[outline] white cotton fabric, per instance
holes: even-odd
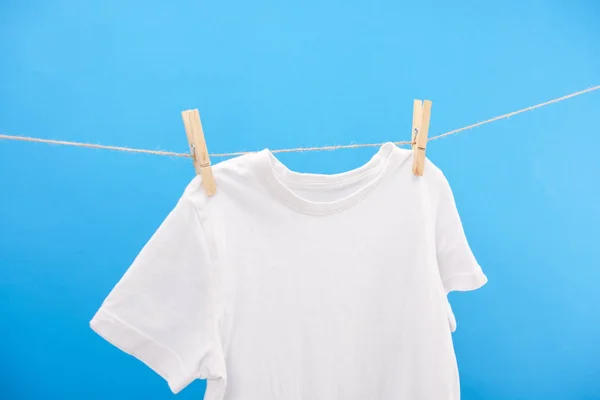
[[[487,281],[468,245],[448,182],[440,170],[427,160],[424,177],[412,175],[412,153],[387,142],[364,166],[342,174],[326,175],[291,172],[268,150],[228,160],[213,167],[218,193],[207,199],[198,176],[192,180],[176,205],[92,318],[91,327],[109,342],[141,360],[166,380],[175,394],[196,379],[208,379],[205,400],[455,400],[460,398],[457,366],[451,336],[455,323],[446,293],[477,289]]]

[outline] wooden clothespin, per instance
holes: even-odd
[[[412,131],[413,166],[413,174],[416,176],[423,176],[426,149],[427,143],[430,118],[432,102],[428,100],[414,100],[413,112]]]
[[[195,169],[197,175],[201,175],[202,179],[202,184],[208,196],[213,196],[216,192],[216,185],[211,167],[208,151],[200,119],[199,113],[197,109],[187,110],[182,112],[182,116],[191,153]]]

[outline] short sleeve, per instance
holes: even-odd
[[[487,279],[472,252],[467,240],[451,189],[444,175],[438,184],[438,194],[435,223],[436,254],[439,271],[446,293],[453,291],[466,291],[478,289],[486,283]]]
[[[200,218],[196,205],[185,194],[169,214],[104,301],[90,323],[91,328],[114,346],[139,359],[165,379],[175,394],[196,379],[217,379],[225,377],[224,365],[218,332],[219,314],[219,280],[206,237],[207,233]]]

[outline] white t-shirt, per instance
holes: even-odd
[[[171,212],[111,292],[91,321],[91,327],[109,342],[141,360],[166,380],[175,394],[196,379],[208,379],[205,400],[459,400],[459,379],[451,335],[454,320],[446,296],[452,290],[474,290],[487,282],[467,243],[450,187],[441,171],[427,160],[424,177],[415,177],[411,171],[412,153],[387,142],[364,166],[342,174],[326,175],[291,172],[267,150],[221,162],[213,167],[218,189],[216,195],[207,199],[198,176],[193,179]]]

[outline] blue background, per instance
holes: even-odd
[[[211,152],[403,140],[409,139],[413,98],[433,99],[432,135],[600,84],[600,4],[596,1],[358,1],[306,0],[301,2],[257,1],[25,1],[7,0],[0,5],[0,133],[184,152],[188,151],[180,111],[199,108]],[[429,144],[428,157],[444,170],[452,186],[470,243],[491,282],[480,291],[451,295],[459,326],[454,336],[464,399],[600,399],[600,157],[600,90]],[[0,399],[166,399],[172,396],[165,382],[140,362],[112,347],[91,331],[87,323],[132,260],[175,203],[194,173],[191,160],[0,140]],[[375,149],[280,155],[283,162],[297,171],[332,173],[356,167],[369,160]],[[205,385],[198,381],[178,395],[179,399],[200,399]]]

